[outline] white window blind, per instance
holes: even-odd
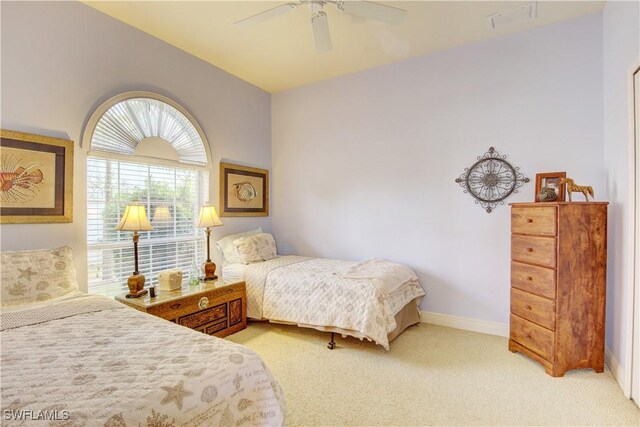
[[[136,200],[145,207],[154,229],[148,232],[140,232],[139,251],[139,272],[145,275],[147,283],[157,284],[158,272],[178,267],[187,277],[194,258],[199,267],[206,257],[206,239],[203,231],[195,226],[200,206],[204,204],[208,187],[208,175],[206,171],[152,165],[89,157],[87,163],[87,196],[88,292],[112,296],[128,292],[127,279],[134,271],[134,262],[132,232],[122,232],[114,230],[127,205]]]

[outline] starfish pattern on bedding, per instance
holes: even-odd
[[[27,280],[31,280],[31,277],[36,274],[32,269],[32,267],[28,267],[27,269],[23,269],[17,268],[17,269],[20,273],[19,279],[20,278],[26,278]]]
[[[176,403],[178,410],[181,410],[183,405],[183,401],[185,397],[193,395],[192,392],[184,389],[184,381],[180,381],[180,383],[173,387],[169,387],[163,386],[161,387],[167,394],[160,403],[163,405],[167,404],[173,401]]]

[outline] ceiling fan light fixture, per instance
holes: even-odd
[[[357,17],[374,20],[387,24],[395,25],[400,24],[407,14],[406,10],[382,4],[364,0],[298,0],[298,3],[286,3],[259,13],[234,23],[239,26],[246,26],[260,23],[289,12],[302,4],[306,4],[310,11],[312,16],[311,20],[316,51],[322,53],[330,51],[332,46],[327,17],[323,10],[324,5],[329,3],[334,5],[341,11]]]

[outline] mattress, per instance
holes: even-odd
[[[209,336],[138,311],[105,297],[80,294],[47,304],[32,305],[22,310],[3,310],[0,319],[2,378],[1,396],[4,426],[31,425],[35,416],[49,416],[72,425],[179,425],[200,426],[223,425],[284,425],[285,405],[282,390],[258,355],[246,347],[221,339]]]

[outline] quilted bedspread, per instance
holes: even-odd
[[[247,286],[247,313],[248,317],[296,324],[315,327],[333,327],[356,332],[355,336],[361,336],[371,340],[389,350],[388,334],[396,328],[395,314],[405,305],[414,299],[423,297],[425,293],[417,280],[411,281],[396,294],[393,305],[385,288],[379,280],[372,280],[348,278],[340,274],[354,266],[356,262],[295,256],[283,256],[267,261],[249,265],[244,273]]]
[[[140,312],[104,297],[86,295],[76,299],[29,310],[2,313],[0,318],[1,334],[0,362],[2,367],[1,400],[3,426],[41,425],[66,426],[136,426],[159,427],[194,426],[283,425],[285,418],[284,397],[280,387],[258,355],[246,347],[221,339],[215,338]],[[41,412],[47,414],[57,414],[58,421],[29,421]]]

